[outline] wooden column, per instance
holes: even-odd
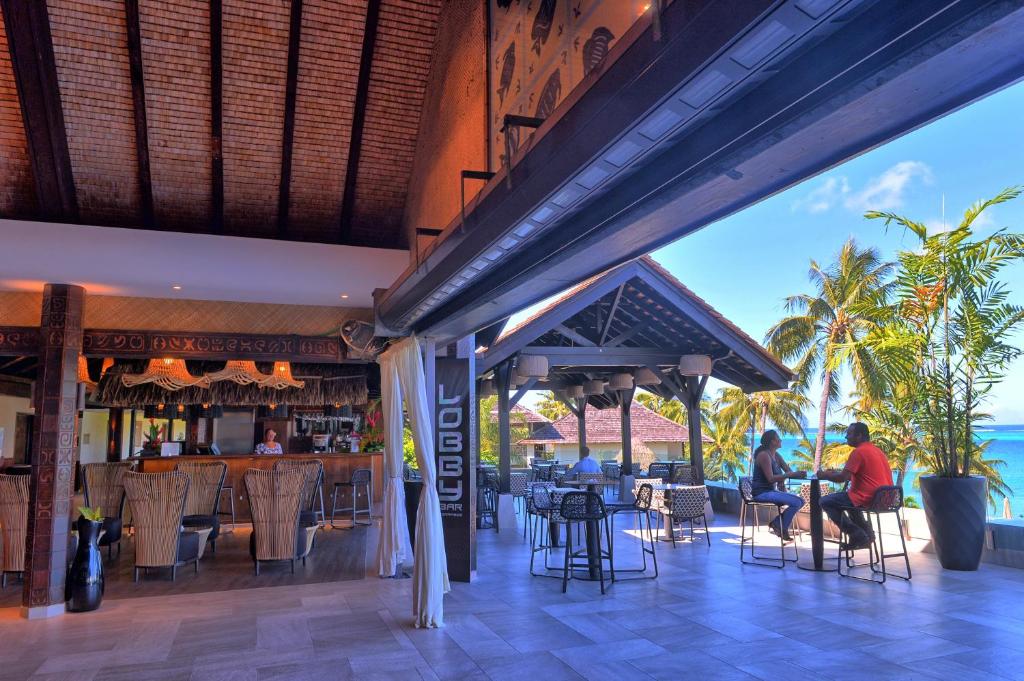
[[[695,484],[704,484],[704,472],[700,404],[706,382],[708,377],[686,376],[682,378],[685,397],[685,403],[687,410],[687,423],[689,431],[690,462],[693,467],[693,472]]]
[[[123,436],[125,416],[125,409],[111,408],[108,411],[108,422],[106,444],[106,460],[109,462],[115,462],[121,460],[121,445]]]
[[[583,457],[582,448],[587,446],[586,435],[586,417],[587,397],[575,398],[577,408],[576,413],[578,423],[579,445],[580,449],[579,454],[579,458],[581,461]]]
[[[510,490],[511,460],[511,450],[510,413],[512,406],[509,393],[512,387],[510,382],[512,370],[511,362],[506,362],[495,368],[495,379],[497,394],[497,403],[499,434],[499,491],[507,494]]]
[[[34,406],[35,410],[29,507],[29,518],[22,614],[27,618],[48,617],[64,612],[64,591],[73,480],[78,424],[77,399],[77,363],[82,347],[82,318],[85,290],[77,286],[61,284],[46,284],[42,304],[40,362],[36,381]]]
[[[620,404],[621,416],[621,434],[623,451],[622,454],[622,475],[630,475],[632,471],[632,452],[631,429],[631,406],[635,392],[635,388],[618,391]]]

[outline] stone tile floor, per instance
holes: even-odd
[[[845,680],[1024,679],[1024,572],[985,565],[976,573],[945,572],[930,554],[913,555],[914,579],[909,583],[893,580],[882,586],[788,568],[782,571],[738,564],[735,519],[725,517],[712,524],[712,544],[658,544],[659,579],[617,583],[602,597],[596,583],[574,582],[563,596],[559,581],[527,575],[528,552],[520,533],[480,531],[478,576],[472,584],[455,584],[446,599],[446,627],[421,631],[410,626],[410,580],[379,580],[370,573],[365,580],[106,601],[99,612],[31,622],[20,620],[15,609],[0,609],[0,680],[92,681],[169,679],[223,681],[334,679],[693,679]],[[637,544],[620,528],[616,547],[620,563],[637,558]],[[367,560],[371,563],[375,541],[371,536]]]

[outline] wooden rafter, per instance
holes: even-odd
[[[359,161],[368,99],[372,66],[381,6],[381,0],[369,0],[367,6],[355,100],[342,201],[339,237],[339,243],[347,243],[351,239]]]
[[[283,239],[288,237],[288,226],[291,174],[297,92],[298,68],[301,39],[303,0],[292,0],[291,6],[286,78],[286,84],[280,179],[277,218],[278,236]]]
[[[603,345],[606,339],[615,316],[626,284],[622,284],[618,288],[615,294],[607,319],[604,324],[599,338],[598,345]]]
[[[224,174],[222,134],[223,127],[222,28],[223,15],[222,8],[222,0],[210,0],[210,85],[211,107],[212,184],[211,229],[215,232],[222,232],[224,228]]]
[[[143,226],[149,229],[155,228],[155,217],[151,178],[144,76],[139,7],[139,0],[125,0],[126,28],[134,118],[134,124],[136,141],[137,171],[139,183]]]
[[[78,206],[57,75],[47,6],[46,2],[27,2],[23,0],[0,0],[28,146],[40,215],[46,219],[73,222],[78,221]]]

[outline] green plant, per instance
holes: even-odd
[[[636,395],[635,399],[649,409],[670,420],[680,424],[687,424],[687,419],[686,408],[679,400],[672,398],[666,398],[653,394],[645,392],[641,392]]]
[[[767,391],[746,393],[738,387],[722,388],[715,406],[730,419],[742,424],[747,428],[753,427],[757,433],[763,433],[768,427],[769,422],[783,433],[804,435],[804,411],[810,404],[810,400],[800,393],[790,390]],[[755,436],[750,442],[750,451],[752,457],[757,440]]]
[[[98,522],[102,522],[104,518],[100,507],[90,508],[92,507],[78,507],[78,510],[83,518],[89,521]]]
[[[705,466],[705,475],[708,479],[735,482],[747,463],[747,433],[744,421],[736,419],[724,411],[702,411],[702,433],[710,442],[704,442]]]
[[[496,411],[497,403],[497,396],[490,396],[480,400],[479,414],[480,462],[497,466],[499,455],[499,436],[498,419]],[[510,444],[514,447],[519,441],[529,437],[530,433],[525,416],[513,410],[510,414]]]
[[[1001,381],[1006,367],[1023,352],[1011,339],[1024,320],[1024,308],[1010,303],[1008,287],[997,278],[1005,267],[1024,258],[1024,235],[999,230],[985,238],[977,238],[972,225],[987,208],[1017,198],[1022,190],[1013,186],[986,201],[973,204],[956,227],[929,235],[927,225],[892,213],[868,212],[866,218],[883,220],[886,226],[897,224],[917,237],[918,248],[900,252],[893,302],[879,308],[886,322],[871,330],[866,342],[882,360],[889,382],[905,386],[912,406],[909,416],[920,431],[925,446],[921,456],[923,467],[940,477],[968,477],[974,469],[991,474],[999,463],[981,457],[987,445],[977,441],[974,432],[977,423],[990,418],[981,410],[988,392]]]
[[[825,430],[829,410],[838,406],[841,395],[840,371],[844,366],[849,368],[860,391],[868,398],[879,398],[884,391],[883,375],[873,355],[863,341],[878,324],[881,310],[888,296],[893,265],[882,260],[875,248],[861,248],[851,239],[843,245],[831,267],[823,268],[811,260],[809,276],[816,293],[791,296],[784,301],[791,314],[773,326],[766,335],[766,344],[770,350],[786,361],[796,361],[796,377],[793,390],[804,395],[814,380],[820,379],[822,385],[814,460],[815,469],[820,467],[825,445]]]

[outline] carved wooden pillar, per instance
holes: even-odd
[[[40,360],[35,389],[32,464],[29,505],[29,518],[22,614],[30,618],[53,616],[64,612],[64,590],[78,423],[77,400],[77,361],[82,348],[82,319],[85,290],[77,286],[61,284],[46,284],[43,296],[40,335]]]

